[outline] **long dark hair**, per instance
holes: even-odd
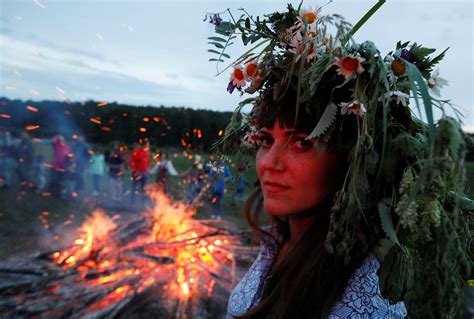
[[[252,308],[239,318],[319,318],[324,317],[341,297],[352,275],[370,252],[361,250],[345,265],[344,258],[336,253],[329,253],[325,248],[325,243],[329,228],[330,209],[333,203],[333,195],[323,203],[313,209],[311,213],[318,214],[318,218],[308,230],[295,239],[290,249],[282,262],[274,266],[265,283],[260,303]],[[300,105],[300,116],[295,119],[294,103],[295,99],[295,92],[290,88],[284,95],[276,100],[270,89],[261,95],[261,102],[254,110],[254,116],[258,127],[272,128],[277,123],[283,127],[293,127],[301,131],[309,133],[321,115],[313,112],[315,108],[311,108],[309,104]],[[261,191],[258,187],[247,201],[244,207],[244,211],[247,221],[254,230],[263,236],[268,236],[278,243],[277,239],[267,232],[261,229],[258,222],[263,200]],[[315,103],[328,104],[329,100],[347,100],[350,93],[342,89],[337,92],[338,96],[333,96],[335,92],[321,88],[315,100],[308,103]],[[274,218],[273,222],[284,241],[289,239],[290,234],[288,221]],[[346,123],[344,131],[338,135],[347,138],[346,143],[355,135],[351,129],[357,126]],[[341,175],[334,178],[335,190],[341,187],[347,168],[341,168]],[[369,247],[374,247],[376,243],[369,243]],[[348,153],[343,155],[348,159]]]

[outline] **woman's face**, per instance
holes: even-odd
[[[337,153],[328,151],[319,154],[314,145],[314,141],[304,139],[309,135],[293,129],[279,127],[277,121],[272,129],[264,128],[260,130],[258,141],[260,145],[256,158],[256,168],[263,194],[265,210],[272,216],[280,216],[294,214],[310,209],[325,200],[329,194],[333,192],[334,178],[339,162],[339,157]]]

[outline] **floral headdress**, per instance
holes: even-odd
[[[308,138],[325,141],[317,144],[337,148],[346,146],[339,136],[347,118],[357,121],[357,139],[349,145],[349,167],[343,187],[336,193],[326,245],[328,251],[344,255],[347,263],[353,255],[356,242],[364,246],[366,233],[362,232],[359,226],[362,219],[370,221],[370,235],[378,238],[384,257],[380,271],[380,283],[383,294],[393,303],[403,299],[408,305],[410,316],[423,318],[442,315],[446,317],[459,315],[463,305],[462,291],[465,284],[463,277],[472,272],[473,252],[473,218],[474,202],[463,196],[465,143],[459,123],[459,112],[447,101],[439,98],[440,90],[447,82],[438,76],[438,70],[434,68],[443,58],[446,51],[432,57],[435,50],[410,42],[398,42],[394,51],[383,57],[372,42],[355,43],[351,37],[360,27],[384,2],[380,1],[353,27],[338,15],[323,15],[320,7],[303,9],[301,3],[298,8],[288,5],[286,12],[278,12],[255,18],[242,9],[242,15],[236,20],[229,10],[229,21],[225,21],[216,13],[209,22],[215,24],[216,35],[208,38],[214,58],[218,65],[231,57],[225,51],[238,37],[251,48],[231,64],[231,74],[227,89],[230,94],[236,90],[252,95],[239,104],[225,133],[217,145],[222,153],[252,154],[256,147],[255,135],[259,128],[255,126],[255,116],[263,103],[267,103],[270,95],[275,105],[291,84],[296,91],[295,114],[299,114],[301,107],[318,108],[315,113],[321,114]],[[334,91],[344,86],[352,93],[349,99],[342,101],[331,100],[325,106],[313,102],[321,86],[329,83]],[[438,108],[444,113],[444,106],[451,106],[458,119],[444,116],[436,123],[433,117],[433,108]],[[243,113],[243,107],[248,104],[253,105],[251,112]],[[280,81],[274,80],[276,71],[283,74]],[[409,103],[414,104],[416,112],[412,112]],[[427,122],[420,120],[424,112]]]

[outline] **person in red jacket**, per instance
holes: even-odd
[[[132,188],[131,201],[135,205],[137,196],[142,198],[142,204],[146,196],[145,195],[144,188],[147,183],[148,175],[150,167],[149,150],[149,142],[147,141],[141,145],[137,143],[133,151],[129,160],[129,165],[132,172]]]

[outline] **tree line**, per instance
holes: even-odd
[[[75,136],[84,136],[87,141],[99,144],[109,144],[115,141],[128,144],[147,138],[151,144],[159,147],[168,146],[175,147],[179,145],[189,148],[208,150],[225,128],[231,117],[231,112],[221,112],[206,110],[196,110],[184,107],[146,106],[139,106],[127,105],[114,102],[110,103],[91,101],[84,102],[56,101],[34,101],[12,100],[5,98],[0,98],[0,127],[7,129],[15,136],[19,136],[22,132],[27,131],[32,137],[41,138],[49,138],[58,133],[69,139]]]
[[[5,98],[0,98],[0,127],[11,131],[13,135],[19,136],[21,132],[28,131],[32,137],[47,138],[59,133],[69,139],[75,136],[84,136],[87,141],[99,144],[109,144],[115,141],[127,144],[132,144],[142,139],[148,138],[151,144],[158,147],[174,147],[179,146],[207,151],[226,127],[231,117],[232,112],[222,112],[206,110],[196,110],[184,107],[146,106],[136,106],[117,103],[96,102],[91,100],[86,102],[54,101],[34,101],[12,100]],[[474,162],[474,134],[467,134],[470,141],[467,146],[466,160]]]

